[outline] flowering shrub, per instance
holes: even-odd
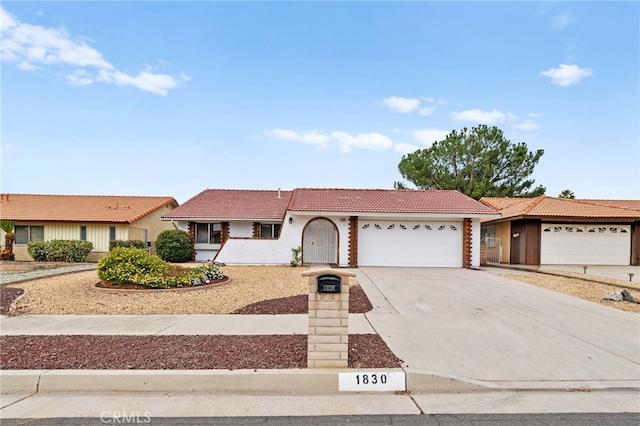
[[[202,272],[200,273],[209,280],[218,280],[223,278],[223,272],[219,268],[219,267],[212,263],[209,263],[193,269],[198,269]]]
[[[113,283],[126,284],[135,284],[153,288],[166,288],[168,286],[164,279],[164,275],[168,270],[168,264],[157,256],[150,255],[144,249],[116,247],[102,258],[98,264],[98,275],[101,280]]]
[[[217,266],[211,264],[204,264],[174,276],[170,275],[173,267],[157,256],[151,255],[142,249],[132,248],[116,247],[101,259],[98,265],[98,275],[101,280],[112,283],[121,284],[134,284],[149,288],[166,288],[191,286],[196,278],[202,281],[220,279],[224,276],[222,272]]]

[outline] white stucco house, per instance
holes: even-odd
[[[302,258],[304,264],[321,263],[344,267],[373,266],[451,267],[478,267],[480,263],[480,219],[500,217],[495,210],[457,191],[414,190],[340,189],[314,189],[303,188],[289,191],[207,189],[163,216],[163,220],[170,221],[178,228],[190,233],[195,249],[195,261],[213,260],[228,264],[288,264],[292,258],[292,248],[303,247]]]

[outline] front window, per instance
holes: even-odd
[[[86,241],[87,237],[87,227],[85,226],[81,226],[80,229],[80,240]]]
[[[280,231],[281,225],[279,224],[264,224],[264,223],[260,225],[260,237],[263,238],[278,238]]]
[[[201,244],[219,244],[221,241],[221,223],[196,223],[196,243]]]
[[[16,234],[15,244],[26,244],[32,241],[44,241],[44,226],[34,226],[16,225],[15,228],[15,236]]]

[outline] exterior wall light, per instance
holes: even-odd
[[[288,221],[290,225],[291,224],[293,223],[293,218],[291,217],[290,216]]]

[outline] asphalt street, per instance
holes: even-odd
[[[329,416],[316,416],[298,417],[294,416],[278,417],[199,417],[177,418],[148,418],[140,412],[141,416],[125,417],[79,418],[17,419],[2,420],[2,426],[85,426],[117,424],[140,424],[158,426],[195,426],[199,425],[234,426],[258,425],[263,426],[287,426],[291,425],[312,426],[327,426],[331,425],[342,426],[416,426],[420,425],[435,426],[458,426],[463,425],[484,426],[637,426],[640,422],[640,413],[574,413],[552,414],[529,413],[509,414],[446,414],[424,415],[387,415]]]

